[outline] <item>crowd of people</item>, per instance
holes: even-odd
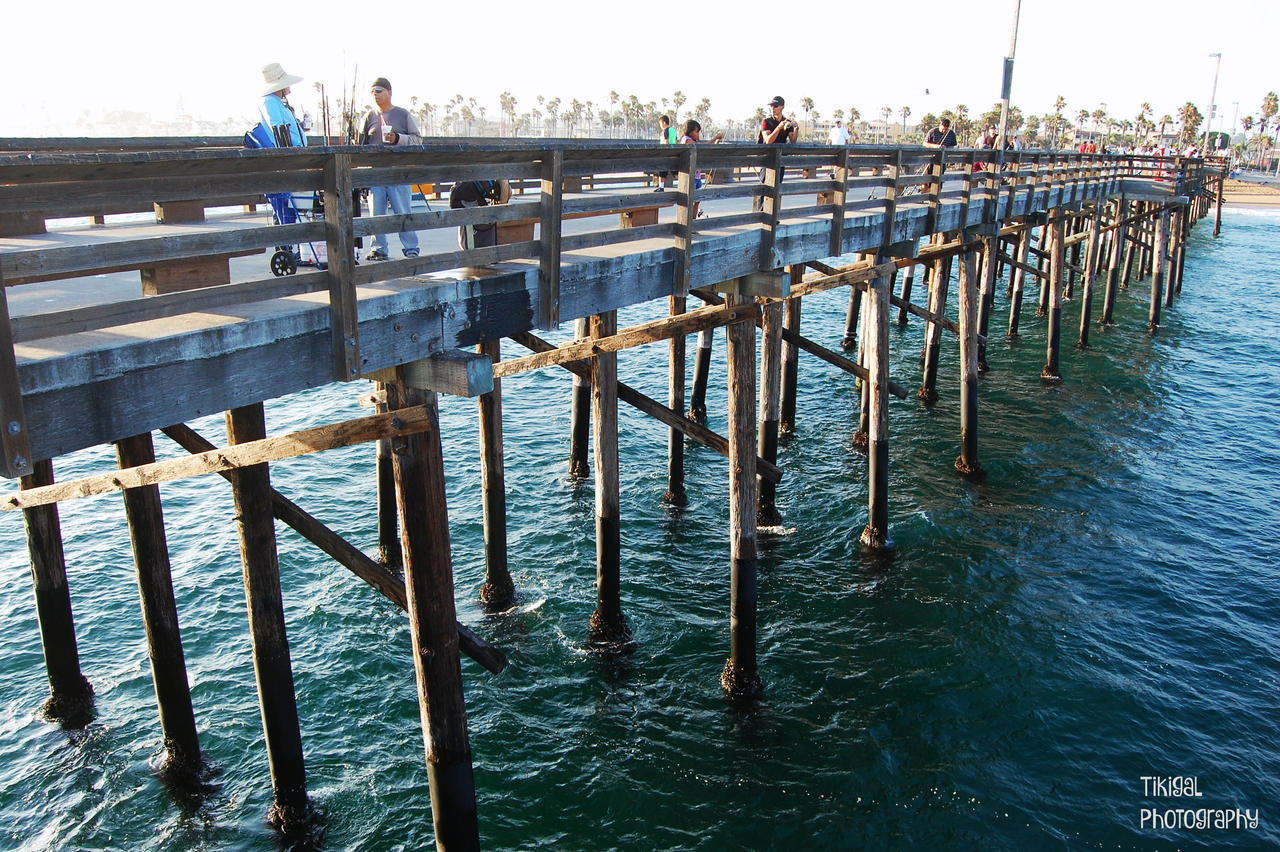
[[[246,135],[246,142],[255,147],[298,147],[307,145],[307,118],[299,119],[287,99],[292,87],[304,79],[287,73],[278,62],[262,67],[265,85],[259,108],[260,123]],[[410,111],[392,104],[392,86],[386,77],[377,77],[369,89],[375,105],[365,116],[355,143],[372,146],[420,145],[423,138]],[[781,95],[772,98],[755,137],[756,144],[783,145],[798,141],[800,126],[793,117],[784,116],[786,101]],[[456,208],[504,202],[511,194],[506,181],[459,181],[453,188],[449,206]],[[369,187],[369,215],[410,214],[411,185]],[[658,118],[659,142],[665,145],[689,145],[701,143],[702,126],[696,119],[688,119],[678,132],[667,114]],[[1163,146],[1105,146],[1100,149],[1095,142],[1086,140],[1079,144],[1079,152],[1162,156],[1180,153]],[[943,117],[922,142],[925,148],[946,149],[958,147],[958,140],[950,119]],[[477,227],[464,229],[459,242],[465,249],[496,244],[496,235]],[[419,256],[418,233],[408,228],[398,234],[404,257]],[[366,260],[376,261],[389,259],[387,234],[376,234]],[[828,133],[828,145],[844,146],[850,143],[850,132],[838,118]],[[977,148],[993,150],[1001,144],[998,128],[989,125],[981,135]],[[672,172],[658,172],[655,191],[660,192],[668,188]],[[1005,150],[1021,150],[1023,146],[1015,133],[1004,139]],[[1194,143],[1181,154],[1192,157],[1201,155]],[[694,175],[695,187],[702,186],[704,174]],[[717,133],[711,143],[723,142],[724,134]],[[755,198],[758,210],[763,199]],[[693,216],[700,215],[695,204]]]

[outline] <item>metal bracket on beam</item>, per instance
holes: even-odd
[[[463,397],[473,397],[494,391],[493,363],[488,355],[455,349],[451,349],[402,365],[402,376],[397,377],[397,368],[390,368],[365,374],[364,378],[390,383],[402,378],[405,385],[414,388]]]
[[[918,248],[916,240],[906,240],[887,246],[880,250],[880,255],[885,258],[911,258],[916,256]]]
[[[715,292],[745,297],[760,297],[781,299],[789,297],[791,286],[791,274],[784,271],[751,272],[748,275],[718,283],[710,288]]]

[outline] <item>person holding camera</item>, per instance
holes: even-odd
[[[783,109],[786,101],[780,96],[775,96],[770,103],[770,114],[764,118],[757,136],[757,143],[764,144],[777,144],[794,143],[797,139],[799,127],[795,122],[783,117]]]
[[[795,142],[798,135],[798,126],[795,122],[783,117],[783,109],[786,101],[780,96],[775,96],[770,102],[770,114],[763,119],[756,140],[758,144],[780,145]],[[763,209],[763,199],[757,196],[754,201],[754,206],[757,211]],[[784,170],[780,169],[778,179],[780,183],[783,178]],[[760,182],[764,182],[766,172],[762,169]]]

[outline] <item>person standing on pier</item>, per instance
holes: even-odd
[[[759,144],[778,145],[795,142],[798,135],[798,126],[795,122],[783,117],[783,110],[786,101],[780,96],[774,96],[770,102],[770,114],[763,119],[755,141]],[[756,211],[763,209],[763,198],[757,197],[754,201]],[[778,177],[779,182],[783,181],[784,171],[780,169]],[[764,183],[766,171],[762,170],[760,182]]]
[[[942,118],[937,126],[928,135],[924,143],[925,148],[955,148],[958,144],[955,133],[952,129],[950,119]]]
[[[376,106],[366,117],[358,144],[383,146],[420,145],[423,140],[411,114],[403,108],[393,106],[391,102],[392,88],[386,77],[379,77],[373,82],[371,90]],[[411,187],[407,185],[370,187],[370,216],[385,215],[389,211],[397,215],[408,215],[411,211]],[[419,241],[416,231],[406,228],[399,235],[404,257],[417,257],[419,253]],[[373,248],[366,257],[367,260],[388,260],[386,233],[373,234]]]
[[[829,132],[829,145],[844,147],[848,145],[850,140],[849,132],[844,127],[841,119],[836,119],[833,126]]]
[[[287,100],[292,86],[302,81],[302,77],[287,74],[279,63],[270,63],[261,68],[266,85],[259,107],[261,126],[269,138],[265,139],[252,131],[261,147],[303,147],[308,145],[304,129]]]

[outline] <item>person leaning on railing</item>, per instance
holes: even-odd
[[[362,145],[393,146],[420,145],[423,139],[409,111],[391,104],[391,85],[385,77],[379,77],[372,83],[371,90],[376,106],[366,117],[358,142]],[[384,215],[388,208],[397,215],[408,215],[411,211],[411,186],[405,185],[370,187],[370,216]],[[404,257],[416,257],[419,253],[419,241],[416,231],[407,228],[399,233]],[[365,258],[369,260],[388,260],[386,233],[378,233],[373,236],[373,248]]]

